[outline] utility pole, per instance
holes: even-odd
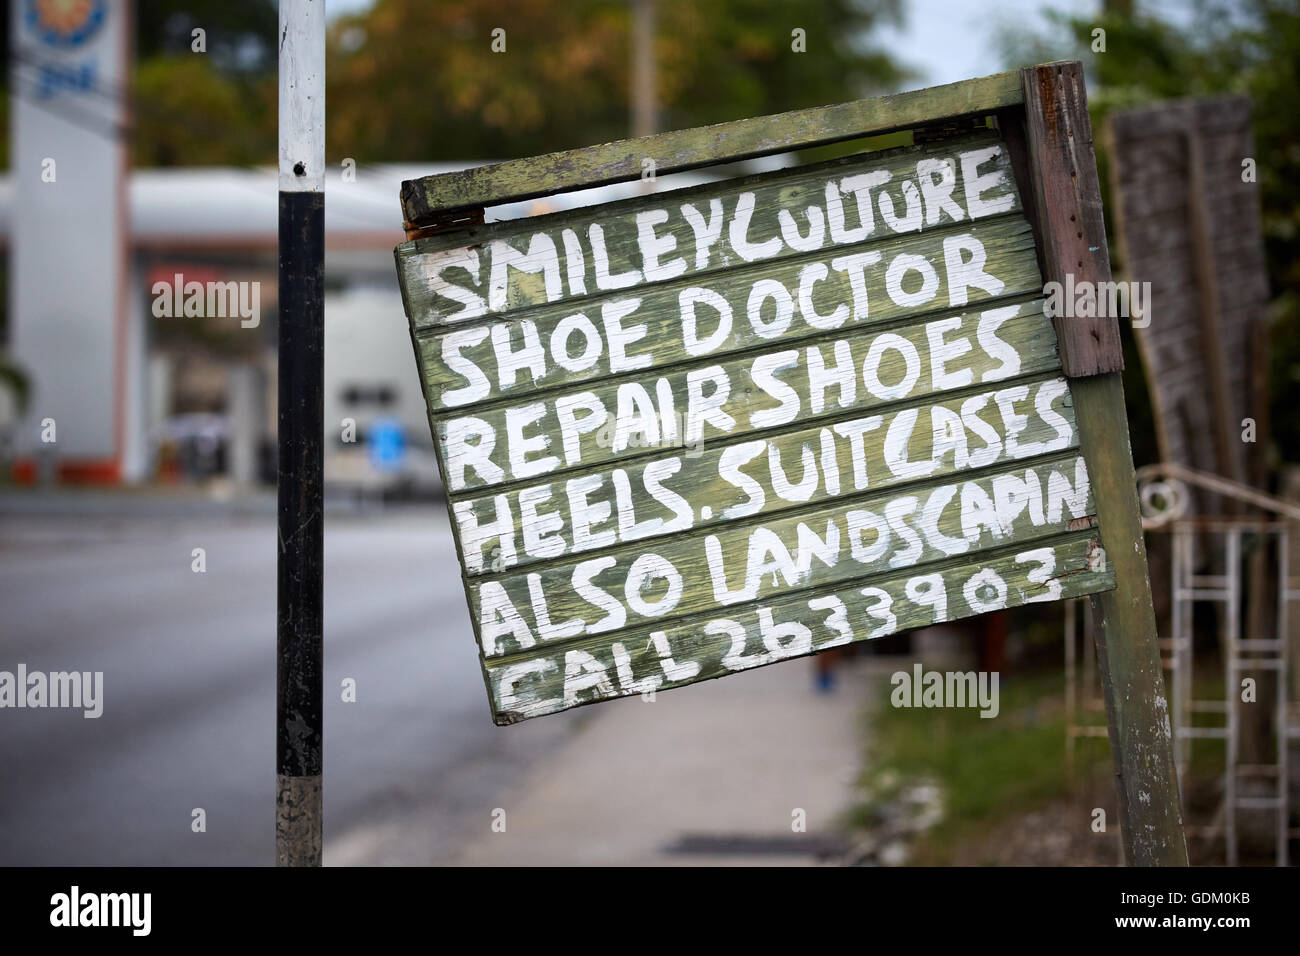
[[[323,583],[323,340],[325,49],[325,0],[279,0],[279,190],[278,451],[277,698],[276,730],[277,756],[276,859],[278,866],[320,866],[322,861]]]
[[[648,136],[658,131],[657,122],[656,67],[654,46],[655,30],[655,0],[632,0],[632,74],[631,79],[632,137]]]

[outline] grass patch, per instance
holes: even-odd
[[[943,795],[944,817],[914,845],[914,863],[942,863],[947,848],[1003,820],[1038,808],[1055,799],[1066,796],[1064,686],[1060,669],[1034,673],[1000,675],[1000,714],[995,718],[981,718],[975,708],[896,708],[891,705],[889,679],[882,678],[878,706],[868,719],[867,761],[863,781],[867,796],[855,811],[853,823],[867,828],[880,820],[883,812],[908,787],[924,783],[939,785]],[[1104,739],[1077,741],[1075,771],[1080,778],[1110,770],[1110,754]]]

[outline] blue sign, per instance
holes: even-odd
[[[399,421],[389,418],[381,418],[374,421],[367,431],[369,458],[375,468],[382,471],[390,471],[399,468],[405,456],[406,444],[404,428]]]

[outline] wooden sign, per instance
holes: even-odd
[[[1131,280],[1148,284],[1159,311],[1132,322],[1149,381],[1160,459],[1262,487],[1267,479],[1268,337],[1268,278],[1262,241],[1259,190],[1256,183],[1250,100],[1242,95],[1179,100],[1109,114],[1112,189],[1123,269]],[[1197,511],[1202,514],[1219,512],[1220,498],[1198,494]],[[1251,443],[1242,440],[1243,422],[1249,417],[1261,430]]]
[[[405,183],[402,195],[409,236],[395,254],[494,720],[502,725],[592,702],[674,687],[913,628],[1016,606],[1114,591],[1126,570],[1147,581],[1119,383],[1118,337],[1111,324],[1054,322],[1044,314],[1044,276],[1086,233],[1095,251],[1078,254],[1079,267],[1096,265],[1094,221],[1069,191],[1071,122],[1026,123],[1026,102],[1052,88],[1015,73],[912,94],[651,137]],[[482,224],[482,206],[637,177],[647,157],[663,172],[910,127],[917,145],[521,220]],[[1053,242],[1053,217],[1076,201],[1069,242]],[[1083,91],[1072,72],[1063,88]]]

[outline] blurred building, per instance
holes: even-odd
[[[99,479],[124,482],[197,480],[222,474],[239,483],[274,482],[276,429],[277,175],[269,168],[141,169],[128,176],[126,314],[114,347],[123,351],[124,374],[115,397],[125,438],[115,473],[105,472]],[[401,180],[478,164],[388,164],[334,171],[326,190],[326,483],[375,492],[397,489],[423,494],[440,488],[428,425],[394,267],[392,248],[402,240],[398,199]],[[638,182],[492,209],[490,219],[513,218],[635,195],[649,185]],[[10,463],[19,482],[85,478],[58,466],[58,442],[52,446],[53,461],[41,462],[30,433]],[[0,177],[0,247],[9,254],[16,210],[13,177]],[[31,388],[36,397],[21,427],[31,429],[42,420],[39,376]],[[82,313],[77,321],[88,329],[107,323],[103,310]],[[685,174],[671,178],[673,188],[700,183],[709,176]],[[64,375],[77,375],[75,353],[61,357]],[[202,304],[186,291],[193,282],[203,288]],[[211,301],[209,286],[231,294]],[[204,314],[185,315],[189,303]]]
[[[276,429],[277,193],[275,169],[137,170],[129,176],[125,318],[115,329],[108,309],[82,310],[63,335],[111,331],[104,346],[122,354],[112,402],[124,440],[111,458],[115,466],[89,474],[60,467],[67,454],[56,441],[43,450],[35,434],[17,435],[10,463],[19,482],[53,478],[111,481],[177,480],[223,474],[241,483],[273,480]],[[395,417],[403,427],[412,458],[431,450],[408,333],[395,278],[391,248],[403,239],[397,197],[401,179],[429,172],[428,167],[384,166],[359,170],[354,182],[338,182],[327,198],[327,423],[338,426],[329,445],[331,470],[366,481],[365,470],[346,464],[350,456],[365,461],[367,428],[375,416]],[[41,402],[63,382],[43,380],[43,367],[25,367],[19,354],[18,370],[30,377],[31,406],[23,420],[9,425],[30,431],[45,418]],[[0,240],[11,264],[16,205],[12,176],[0,180]],[[62,380],[89,373],[75,349],[57,356]],[[65,291],[54,285],[48,295],[57,300]],[[345,436],[343,424],[347,417],[356,420]]]

